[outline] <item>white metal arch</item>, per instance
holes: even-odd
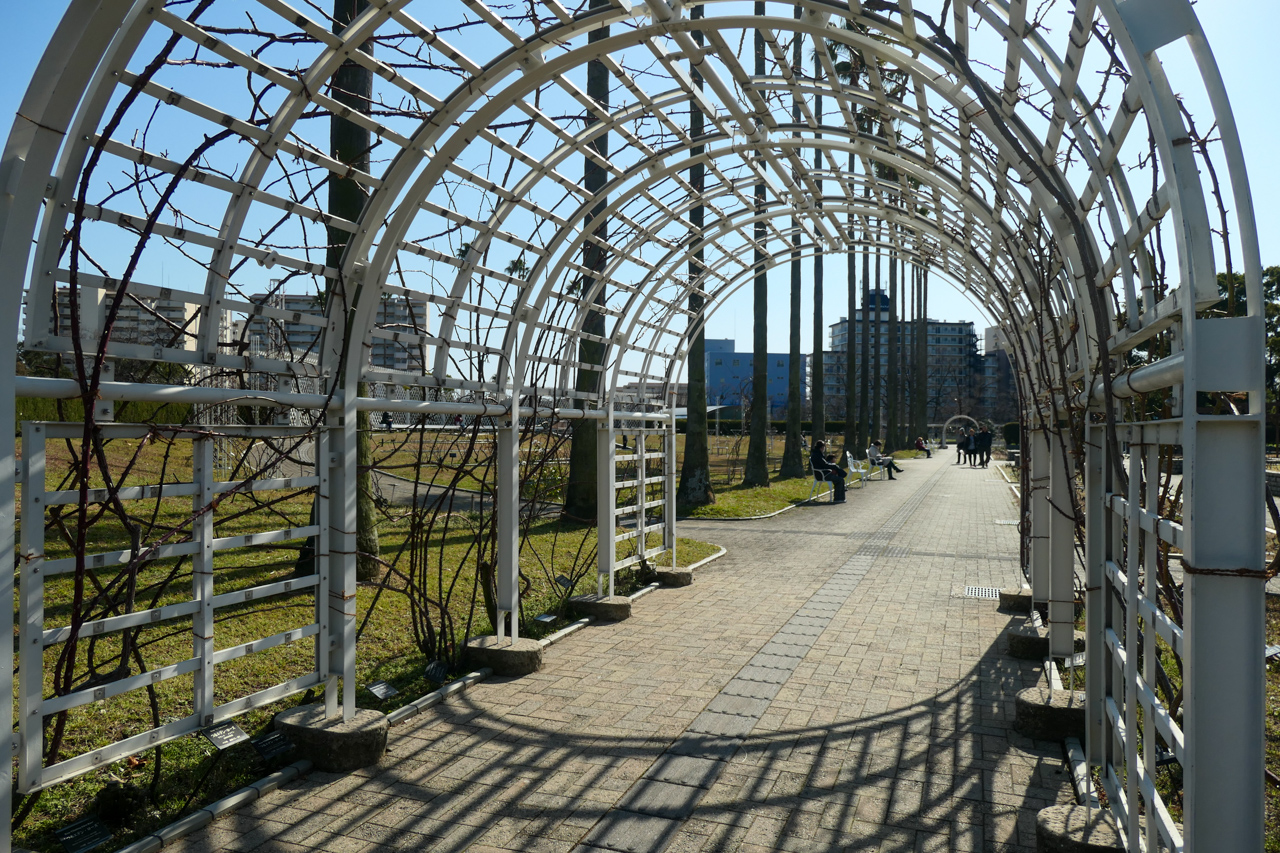
[[[1034,7],[1025,0],[896,3],[768,2],[758,11],[737,0],[535,3],[540,21],[470,0],[375,0],[339,33],[311,7],[282,0],[218,0],[168,8],[157,0],[73,0],[23,102],[0,161],[0,308],[31,351],[88,356],[75,380],[22,380],[21,394],[99,399],[225,399],[217,388],[125,386],[110,380],[114,358],[256,377],[251,397],[323,412],[336,456],[331,526],[337,552],[351,553],[355,425],[361,380],[450,389],[517,429],[524,403],[579,418],[610,418],[614,391],[627,377],[653,383],[655,399],[668,399],[695,333],[756,271],[756,250],[769,268],[800,255],[892,251],[946,275],[997,319],[1018,374],[1035,480],[1033,590],[1048,606],[1055,650],[1070,639],[1073,530],[1063,526],[1077,474],[1084,476],[1091,702],[1090,760],[1099,765],[1132,849],[1184,847],[1152,787],[1153,757],[1139,753],[1135,706],[1143,705],[1144,750],[1161,738],[1187,770],[1186,849],[1261,849],[1261,705],[1251,680],[1261,665],[1261,270],[1246,173],[1226,94],[1203,33],[1187,0],[1085,0]],[[1211,153],[1193,137],[1160,63],[1164,52],[1189,46],[1222,141]],[[103,326],[113,299],[179,302],[191,313],[162,343],[108,336]],[[1185,712],[1176,721],[1137,666],[1139,630],[1180,650],[1187,668]],[[1223,317],[1209,199],[1228,195],[1243,265],[1243,307]],[[318,352],[254,352],[225,336],[227,316],[324,329]],[[381,149],[368,173],[335,161],[312,127],[334,114],[371,131]],[[1146,491],[1162,449],[1176,444],[1187,454],[1181,521],[1163,520]],[[594,392],[576,392],[577,349],[596,296],[603,300],[607,380]],[[1164,547],[1180,552],[1186,571],[1186,621],[1158,619],[1162,590],[1149,556]],[[330,177],[351,177],[369,192],[359,220],[340,221],[320,210],[319,190]],[[226,24],[248,9],[299,35],[285,58]],[[287,295],[295,278],[326,296],[316,315],[252,297],[279,268]],[[345,61],[375,74],[374,105],[367,111],[342,106],[331,84]],[[433,316],[406,328],[378,328],[383,296],[429,305]],[[581,259],[594,240],[582,223],[602,203],[610,230],[603,269],[587,271]],[[0,544],[14,545],[14,466],[0,459]],[[614,81],[609,105],[589,98],[575,76],[594,61]],[[1168,394],[1167,412],[1155,421],[1118,401],[1150,391]],[[516,572],[510,493],[500,509],[504,577]],[[426,353],[406,366],[372,365],[368,353],[380,345]],[[179,74],[161,51],[184,50],[215,58],[206,68]],[[607,173],[598,196],[567,171],[585,158]],[[352,236],[340,268],[326,263],[327,225]],[[78,339],[62,328],[61,291],[85,307]],[[828,45],[866,64],[863,76],[841,81]],[[350,612],[333,611],[335,647],[350,646]],[[731,46],[762,37],[762,73]],[[1216,393],[1244,394],[1248,405],[1209,411],[1205,401]],[[131,200],[107,190],[114,174],[142,187]],[[155,277],[164,260],[183,264],[177,288]],[[247,95],[219,88],[229,72],[252,82]],[[0,335],[0,372],[15,366],[16,348]],[[684,175],[698,165],[709,179],[699,194]],[[707,130],[694,139],[687,113],[696,105]],[[686,274],[695,249],[706,255],[699,280]],[[689,235],[695,206],[709,213],[701,234]],[[1228,177],[1220,188],[1202,167],[1208,158]],[[14,390],[0,392],[0,411],[14,416]],[[791,67],[797,42],[815,70]],[[685,307],[692,293],[707,297],[700,316]],[[437,22],[463,20],[460,35],[436,30]],[[593,288],[575,293],[572,282],[590,271]],[[621,141],[605,155],[591,146],[603,137]],[[500,267],[531,255],[524,275]],[[886,237],[869,236],[874,223],[897,225]],[[1144,449],[1123,459],[1119,442]],[[444,411],[423,401],[404,409]],[[15,457],[10,434],[0,456]]]

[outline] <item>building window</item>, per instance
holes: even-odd
[[[715,359],[714,362],[714,366],[722,366],[723,364],[723,360],[721,359]]]
[[[736,367],[740,366],[740,360],[738,359],[733,359],[732,364],[732,366]]]

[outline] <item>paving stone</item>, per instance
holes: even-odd
[[[812,646],[812,642],[789,643],[776,640],[765,645],[761,650],[762,654],[799,658],[805,657]]]
[[[726,762],[713,759],[667,753],[660,757],[645,774],[646,778],[701,788],[709,788],[724,770]]]
[[[702,788],[647,778],[636,783],[620,801],[618,808],[625,811],[679,820],[683,820],[691,815],[698,801],[704,793]]]
[[[803,654],[789,655],[759,653],[752,657],[750,664],[755,667],[762,667],[786,670],[793,670],[802,658]]]
[[[736,715],[758,719],[768,709],[770,702],[765,699],[758,699],[722,693],[709,704],[707,710],[714,713]]]
[[[740,696],[757,699],[773,699],[782,688],[782,684],[748,680],[743,678],[734,678],[721,690],[721,695]]]
[[[701,714],[691,723],[688,731],[734,738],[745,737],[754,727],[757,721],[756,717],[746,717],[733,714],[716,713],[708,711]]]
[[[654,816],[621,811],[614,811],[605,816],[582,841],[587,846],[629,853],[651,853],[661,850],[680,827],[680,821]]]
[[[787,681],[791,673],[791,669],[781,669],[774,667],[769,667],[751,665],[741,668],[736,678],[757,681],[780,685]]]
[[[687,732],[676,739],[667,749],[667,754],[716,759],[727,759],[737,751],[743,742],[741,738],[721,737],[691,732]]]

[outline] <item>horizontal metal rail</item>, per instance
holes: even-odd
[[[298,393],[118,382],[102,382],[97,396],[102,400],[170,403],[264,405],[316,410],[341,402],[341,395],[303,394]],[[451,401],[392,400],[381,398],[357,397],[356,410],[491,417],[508,416],[511,411],[510,406],[494,403],[470,403]],[[31,377],[15,377],[15,396],[54,399],[74,399],[81,395],[80,385],[75,379]],[[564,420],[587,419],[597,420],[606,417],[603,410],[520,406],[517,413],[525,417],[551,417]],[[668,423],[673,416],[664,412],[616,412],[614,417]]]
[[[1126,398],[1173,386],[1182,382],[1184,377],[1184,357],[1182,352],[1117,375],[1111,379],[1113,397]],[[1076,407],[1085,407],[1091,402],[1101,402],[1105,400],[1105,383],[1101,377],[1094,381],[1090,392],[1081,391],[1071,400]]]

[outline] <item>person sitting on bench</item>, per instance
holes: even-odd
[[[820,478],[833,484],[834,492],[833,503],[843,503],[845,499],[845,484],[846,472],[825,454],[825,442],[820,440],[815,443],[811,453],[811,464],[816,478]]]
[[[878,440],[874,440],[868,448],[867,455],[869,462],[873,465],[881,467],[887,471],[889,480],[895,480],[894,472],[902,473],[903,469],[899,468],[893,458],[889,456],[881,454],[880,443]]]

